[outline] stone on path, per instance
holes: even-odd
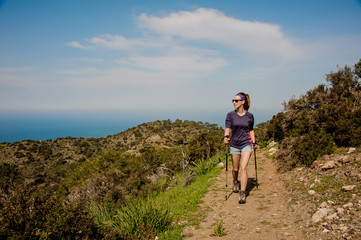
[[[312,217],[312,222],[317,223],[321,221],[327,216],[330,211],[331,213],[331,209],[327,208],[320,208]]]

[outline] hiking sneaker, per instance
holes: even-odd
[[[239,204],[243,204],[246,203],[246,195],[245,191],[240,191],[239,202]]]
[[[233,183],[233,191],[234,193],[238,193],[240,188],[240,181],[236,180],[234,180]]]

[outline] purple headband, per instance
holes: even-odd
[[[242,98],[242,100],[246,101],[245,100],[242,95],[238,94],[236,94]]]

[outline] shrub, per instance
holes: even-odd
[[[270,121],[263,125],[265,128],[265,132],[261,134],[261,141],[266,141],[273,139],[280,142],[280,152],[276,157],[278,161],[287,168],[294,166],[303,165],[310,166],[321,154],[328,154],[332,153],[336,146],[341,147],[360,146],[361,142],[361,90],[360,77],[361,59],[352,69],[346,66],[336,72],[332,72],[326,76],[326,80],[327,84],[321,84],[300,97],[299,99],[293,98],[286,103],[284,103],[285,111],[274,116]]]
[[[1,208],[0,213],[2,217],[0,219],[0,237],[3,239],[61,239],[88,238],[95,238],[100,236],[91,216],[85,210],[84,201],[80,200],[77,202],[63,202],[58,200],[55,196],[51,196],[50,192],[36,189],[30,186],[23,186],[11,191],[7,195],[2,197],[0,202]]]
[[[0,193],[7,194],[8,194],[10,188],[13,188],[15,183],[21,180],[23,176],[21,174],[19,170],[18,166],[12,163],[1,162],[0,165]]]
[[[216,151],[220,150],[223,145],[221,139],[221,135],[215,135],[208,132],[204,132],[197,135],[190,141],[188,149],[188,154],[191,160],[205,159],[208,157],[212,156]]]
[[[291,169],[295,167],[303,165],[307,166],[311,166],[314,161],[320,157],[325,154],[330,154],[334,151],[336,146],[331,136],[327,134],[317,133],[313,133],[313,134],[296,137],[285,138],[281,143],[279,147],[279,151],[277,153],[276,158],[279,164],[280,168],[287,170]]]
[[[46,203],[46,205],[50,205],[49,208],[49,212],[47,212],[45,219],[43,234],[47,236],[48,239],[80,239],[89,238],[87,239],[101,238],[101,233],[100,235],[99,230],[95,225],[91,216],[86,210],[85,206],[85,202],[82,198],[75,202],[65,203],[61,203],[55,199]]]

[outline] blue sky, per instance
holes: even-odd
[[[298,97],[321,83],[325,83],[325,74],[337,70],[337,66],[354,65],[361,57],[361,1],[345,0],[306,0],[302,1],[282,0],[271,1],[267,0],[191,0],[174,1],[146,0],[6,0],[0,1],[0,112],[23,111],[127,111],[172,113],[177,112],[211,112],[219,117],[232,109],[231,99],[239,90],[250,94],[251,100],[250,112],[270,117],[283,109],[282,102],[287,101],[293,96]]]

